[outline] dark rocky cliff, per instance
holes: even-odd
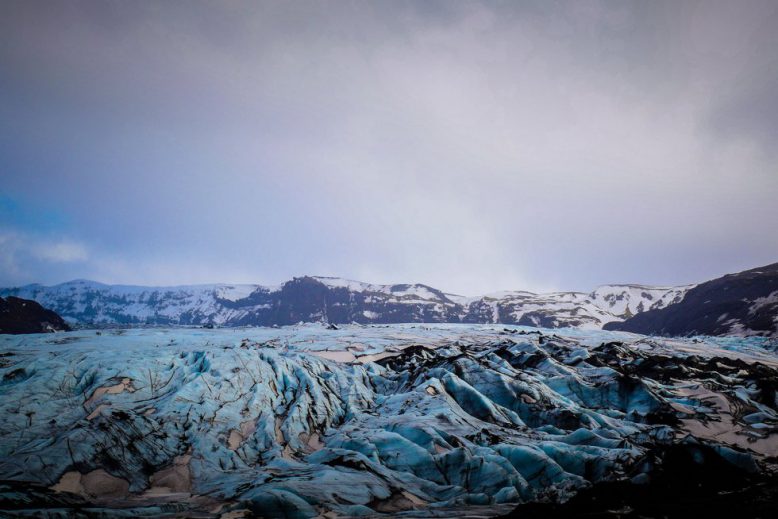
[[[0,297],[0,334],[20,334],[70,330],[70,328],[61,317],[54,312],[43,307],[35,301],[10,296],[6,298]]]

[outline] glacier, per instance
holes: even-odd
[[[325,326],[311,324],[274,328],[199,329],[195,328],[111,329],[0,337],[0,512],[9,516],[64,517],[75,508],[100,516],[155,517],[410,517],[495,517],[525,503],[564,503],[591,486],[614,481],[646,482],[657,468],[657,453],[673,445],[711,452],[734,470],[751,474],[775,471],[778,454],[778,343],[766,338],[716,338],[660,339],[622,332],[458,324]]]

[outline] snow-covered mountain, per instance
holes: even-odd
[[[778,263],[724,276],[698,285],[689,291],[680,303],[658,308],[631,317],[622,323],[614,322],[606,326],[611,329],[647,334],[679,336],[698,335],[778,336]]]
[[[589,329],[600,329],[605,323],[624,320],[638,313],[651,309],[663,308],[681,300],[686,292],[692,286],[670,287],[651,287],[639,285],[603,285],[590,293],[570,292],[560,292],[545,294],[537,294],[529,292],[507,292],[484,296],[469,302],[464,322],[479,323],[497,323],[516,324],[549,328],[574,327]]]
[[[691,286],[671,287],[652,287],[637,285],[604,285],[590,293],[566,292],[539,294],[524,291],[504,292],[476,297],[465,297],[446,293],[423,284],[378,285],[336,278],[307,276],[293,279],[277,286],[219,284],[169,287],[106,285],[92,281],[78,280],[53,286],[31,285],[0,290],[0,295],[10,295],[34,300],[58,313],[71,323],[83,325],[138,324],[169,325],[285,325],[299,322],[364,323],[384,324],[410,322],[497,323],[552,327],[575,327],[598,330],[607,322],[621,321],[643,311],[659,309],[681,300]]]

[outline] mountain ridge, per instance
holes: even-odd
[[[768,265],[730,274],[699,284],[687,291],[683,299],[676,304],[650,310],[631,317],[622,322],[604,323],[604,329],[626,331],[645,334],[679,336],[688,335],[760,335],[778,337],[778,263]]]
[[[280,325],[314,321],[341,323],[381,324],[407,322],[497,323],[552,327],[576,327],[599,330],[606,322],[620,321],[646,309],[661,308],[680,300],[692,285],[676,287],[654,287],[637,284],[602,285],[589,292],[557,292],[542,294],[521,290],[500,292],[478,296],[464,296],[448,293],[422,283],[376,284],[325,276],[300,276],[278,285],[238,284],[221,283],[171,286],[112,285],[81,279],[50,286],[36,284],[0,289],[0,294],[32,299],[57,312],[75,325],[204,325],[209,324],[227,326],[250,325]]]

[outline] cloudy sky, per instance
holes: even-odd
[[[211,282],[275,283],[302,274],[334,275],[374,282],[420,282],[469,296],[499,289],[587,290],[606,282],[681,284],[778,261],[778,2],[454,2],[450,1],[208,2],[85,2],[6,0],[0,3],[0,284],[55,283],[82,277],[111,283],[180,284]]]

